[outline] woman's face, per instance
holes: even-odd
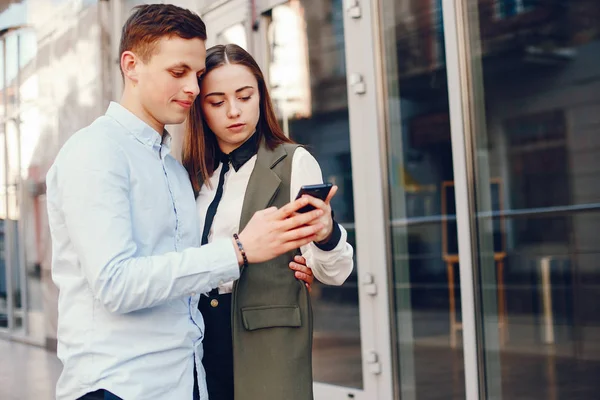
[[[247,67],[235,64],[225,64],[209,72],[203,77],[200,90],[201,105],[205,121],[216,136],[221,151],[227,154],[239,147],[255,132],[260,115],[260,100],[257,80]]]

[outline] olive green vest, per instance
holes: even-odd
[[[232,326],[234,361],[235,400],[312,400],[312,338],[313,330],[312,311],[309,293],[303,282],[297,280],[288,266],[298,250],[294,250],[267,262],[250,265],[242,270],[240,279],[234,283],[232,306]],[[240,220],[240,232],[244,228],[255,212],[273,206],[280,207],[290,202],[290,185],[293,154],[298,145],[284,144],[271,151],[262,144],[259,149],[256,163],[247,187]]]

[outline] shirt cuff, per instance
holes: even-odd
[[[210,289],[214,289],[223,284],[239,279],[240,275],[240,268],[237,257],[236,248],[234,248],[233,241],[228,239],[219,239],[208,244],[213,248],[218,260],[213,260],[216,265],[221,265],[221,268],[215,269],[213,271],[212,278],[209,283]],[[209,289],[206,293],[210,293]]]
[[[336,248],[340,241],[341,237],[341,230],[338,223],[337,225],[334,219],[333,224],[333,229],[332,233],[329,238],[326,242],[320,243],[314,242],[315,246],[321,250],[326,251],[330,251]]]

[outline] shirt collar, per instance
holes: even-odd
[[[215,169],[217,168],[220,162],[231,162],[232,165],[236,172],[248,161],[255,155],[257,154],[258,148],[258,137],[259,135],[255,132],[250,138],[239,147],[228,154],[225,154],[219,150],[217,152],[217,157],[215,157]]]
[[[120,124],[126,129],[141,143],[152,148],[161,148],[161,143],[163,146],[163,151],[170,151],[171,141],[171,136],[165,129],[162,136],[158,132],[120,104],[116,102],[110,102],[110,103],[105,115],[112,118]]]

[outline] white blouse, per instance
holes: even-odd
[[[245,195],[248,183],[256,162],[257,155],[253,155],[237,172],[232,166],[225,175],[222,197],[217,209],[208,239],[208,243],[221,238],[231,238],[233,234],[239,232],[239,224]],[[339,226],[342,234],[338,244],[334,249],[327,251],[319,249],[313,242],[300,248],[301,252],[315,276],[320,282],[331,285],[341,285],[350,274],[353,268],[353,247],[347,243],[347,233],[344,228]],[[320,166],[314,157],[302,147],[298,147],[294,153],[292,163],[290,194],[290,201],[294,200],[302,185],[319,184],[323,182]],[[224,164],[220,164],[210,179],[211,187],[203,185],[196,201],[200,224],[198,232],[203,232],[205,220],[208,208],[215,196],[219,180],[220,171]],[[219,285],[219,294],[232,293],[233,281]]]

